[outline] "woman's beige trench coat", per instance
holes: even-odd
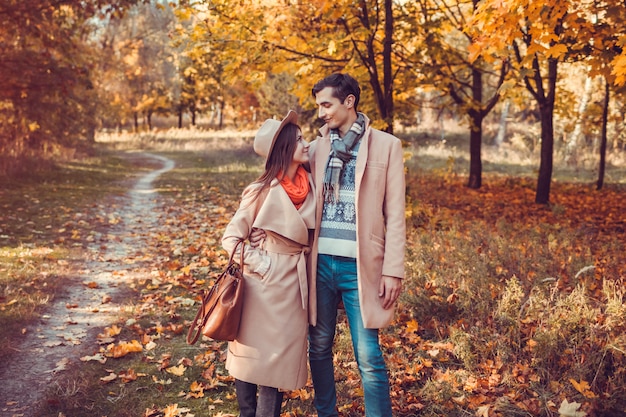
[[[239,333],[235,341],[229,343],[226,366],[231,376],[246,382],[288,390],[299,389],[307,382],[308,286],[306,268],[306,259],[314,228],[315,208],[313,193],[309,194],[300,209],[296,209],[284,190],[275,179],[266,195],[255,199],[255,183],[244,190],[240,207],[226,228],[222,241],[223,247],[231,254],[238,239],[247,238],[253,228],[265,229],[266,237],[263,247],[255,249],[246,244],[244,252],[244,272],[245,282],[243,311]]]

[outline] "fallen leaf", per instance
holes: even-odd
[[[145,411],[145,412],[143,417],[156,417],[160,415],[160,411],[156,408],[147,408]]]
[[[172,384],[173,381],[170,379],[165,380],[163,379],[157,379],[153,374],[152,378],[154,383],[162,385],[168,385]]]
[[[119,374],[119,378],[125,383],[131,382],[136,380],[138,376],[138,375],[133,369],[129,369],[126,371],[122,372]]]
[[[115,340],[113,337],[109,337],[101,338],[99,335],[97,339],[98,344],[109,344],[114,342]]]
[[[107,358],[103,355],[100,353],[95,354],[97,355],[89,356],[84,356],[79,359],[84,362],[91,361],[96,361],[102,364],[104,364],[106,362]]]
[[[565,399],[564,399],[560,406],[558,411],[561,417],[584,417],[588,414],[582,411],[578,411],[581,405],[582,404],[574,402],[570,403]]]
[[[136,340],[129,342],[121,342],[117,345],[108,345],[106,355],[110,357],[117,358],[123,357],[130,353],[135,352],[139,352],[143,351],[143,346]]]
[[[439,354],[440,350],[438,349],[430,349],[432,350],[428,350],[427,352],[431,357],[435,357]]]
[[[419,330],[419,326],[417,320],[413,319],[413,320],[407,322],[406,325],[407,328],[407,332],[411,333],[412,332],[416,332]]]
[[[176,417],[179,415],[178,404],[170,404],[163,410],[164,414],[164,417]]]
[[[165,369],[168,373],[178,376],[182,376],[187,368],[182,364],[181,364],[177,366],[173,366]]]
[[[204,385],[196,381],[194,381],[190,386],[190,392],[186,395],[185,399],[192,398],[200,398],[204,397]]]
[[[112,325],[111,327],[105,327],[104,332],[98,336],[106,337],[110,337],[119,335],[121,331],[120,327],[116,325]]]
[[[488,405],[485,405],[478,407],[477,412],[476,410],[475,416],[480,417],[489,417],[489,412],[490,406]]]
[[[66,368],[67,370],[67,365],[69,364],[69,360],[68,358],[64,358],[62,359],[56,363],[56,368],[55,368],[51,370],[45,372],[47,373],[53,373],[65,370]]]
[[[101,377],[100,380],[101,381],[105,383],[107,383],[111,382],[116,379],[117,379],[118,375],[112,372],[107,376],[105,377]]]
[[[588,398],[594,398],[598,396],[592,391],[591,392],[590,386],[588,382],[584,380],[582,380],[579,382],[573,379],[569,379],[570,383],[574,386],[575,389],[583,395]]]

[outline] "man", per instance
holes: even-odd
[[[316,227],[309,264],[309,360],[315,392],[314,403],[320,417],[337,416],[332,347],[336,329],[337,307],[342,302],[348,319],[354,352],[361,376],[367,417],[388,417],[392,416],[388,372],[381,350],[378,337],[379,329],[388,325],[393,318],[395,303],[400,294],[404,275],[405,233],[405,186],[402,145],[398,138],[371,127],[368,117],[356,110],[361,95],[358,81],[346,74],[333,74],[319,81],[311,90],[318,107],[318,116],[326,123],[320,130],[321,136],[311,143],[309,150],[311,171],[316,189]]]

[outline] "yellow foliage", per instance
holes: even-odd
[[[136,340],[131,341],[133,342],[121,342],[117,345],[112,344],[107,347],[106,356],[115,358],[119,358],[125,356],[130,353],[135,352],[142,352],[143,348],[141,344]]]

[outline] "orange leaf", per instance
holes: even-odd
[[[204,397],[204,386],[196,381],[194,381],[190,386],[190,391],[185,398],[200,398]]]
[[[406,323],[407,331],[409,333],[413,332],[417,332],[419,328],[418,322],[414,319]]]
[[[170,404],[163,410],[164,414],[164,417],[177,417],[179,414],[178,408],[178,404]]]
[[[132,369],[128,369],[128,370],[119,374],[119,376],[125,384],[126,383],[131,382],[136,380],[138,376],[134,370]]]
[[[142,345],[136,340],[131,341],[130,343],[126,342],[121,342],[117,345],[109,345],[107,352],[107,356],[115,358],[119,358],[127,355],[132,352],[141,352],[143,349]]]
[[[106,327],[104,330],[103,334],[99,335],[102,337],[110,337],[115,336],[120,334],[121,330],[121,328],[116,325],[112,325],[111,327]]]
[[[588,382],[584,380],[582,380],[579,382],[573,379],[569,379],[570,383],[574,386],[575,389],[583,395],[588,398],[593,398],[597,397],[597,395],[591,391],[590,386]]]

